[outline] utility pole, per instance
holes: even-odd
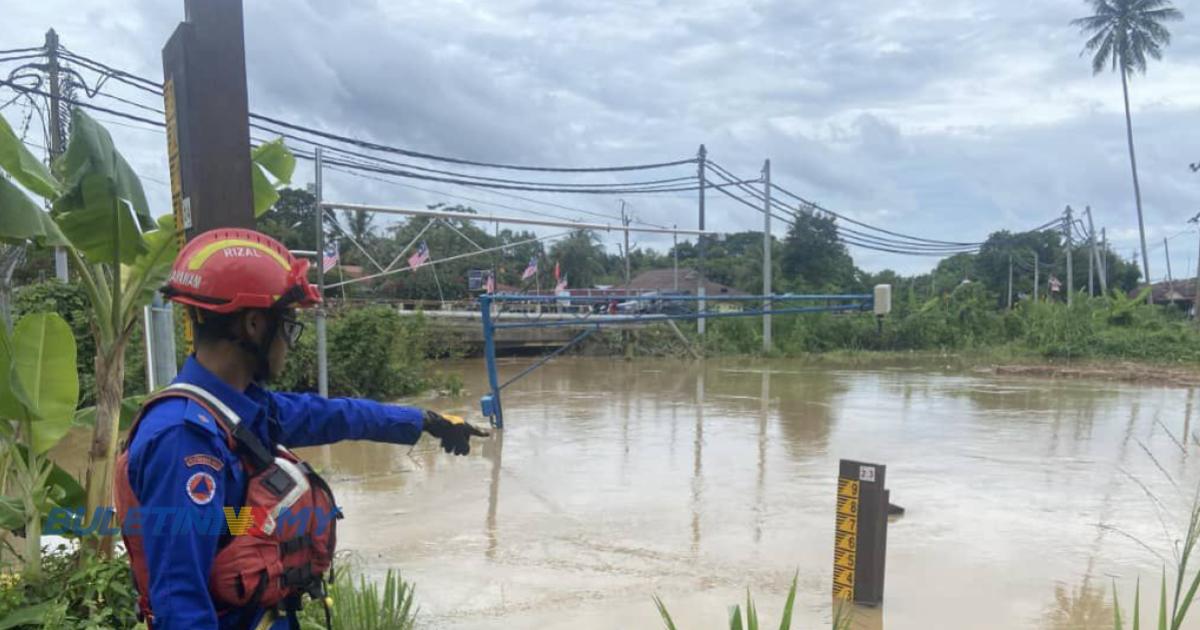
[[[1108,280],[1107,265],[1108,255],[1106,232],[1106,227],[1101,227],[1101,250],[1104,254],[1101,258],[1101,285],[1107,294],[1107,284]]]
[[[1040,264],[1038,251],[1037,253],[1036,249],[1033,253],[1034,261],[1034,268],[1033,299],[1035,303],[1038,301],[1039,287],[1039,278]]]
[[[763,352],[770,352],[772,345],[772,323],[771,319],[772,301],[770,297],[772,293],[771,230],[771,193],[770,162],[768,158],[764,163],[762,173],[764,188],[764,223],[763,246],[763,293],[764,297],[763,306]]]
[[[65,151],[64,143],[65,135],[62,126],[63,117],[62,110],[59,56],[59,40],[55,29],[49,29],[45,35],[45,49],[48,61],[47,70],[49,80],[50,96],[48,123],[50,132],[49,160],[50,164]],[[69,271],[67,253],[64,247],[56,246],[54,252],[56,278],[63,282],[69,282]]]
[[[1097,246],[1092,212],[1089,205],[1086,209],[1092,252],[1092,256],[1099,279],[1101,294],[1106,296],[1108,291],[1106,275],[1104,272],[1104,264],[1101,259],[1100,252]]]
[[[625,272],[624,270],[626,298],[629,298],[631,278],[630,253],[629,232],[630,219],[627,215],[626,210],[626,201],[620,198],[621,210],[621,218],[624,229],[624,254]]]
[[[705,145],[701,144],[698,150],[698,209],[699,215],[698,228],[701,232],[706,231],[705,212],[706,177],[706,159],[707,153]],[[704,234],[697,235],[698,254],[697,275],[697,293],[698,297],[697,308],[699,314],[703,314],[706,310],[705,293],[705,243]],[[706,322],[705,317],[699,317],[697,321],[697,330],[702,342],[705,336]]]
[[[673,235],[673,289],[677,294],[679,289],[678,264],[678,234],[676,231]],[[677,229],[677,225],[673,225],[673,229]]]
[[[1065,217],[1063,227],[1066,240],[1065,245],[1066,251],[1067,273],[1067,303],[1069,307],[1073,302],[1074,285],[1073,284],[1073,260],[1072,223],[1073,212],[1070,206],[1068,205],[1065,212]]]
[[[1197,275],[1195,281],[1195,290],[1193,306],[1193,317],[1197,324],[1200,325],[1200,255],[1197,258]],[[1200,228],[1200,213],[1198,213],[1189,220],[1189,222]],[[1200,229],[1197,233],[1200,234]]]
[[[1088,205],[1084,209],[1087,215],[1087,298],[1096,298],[1096,234],[1092,229],[1092,206]]]
[[[626,201],[620,198],[621,210],[621,217],[624,228],[624,247],[625,269],[625,299],[629,300],[631,291],[630,286],[631,280],[629,228],[630,218],[626,212]],[[621,331],[624,349],[624,355],[627,360],[632,360],[633,356],[632,332],[626,329]],[[641,305],[637,305],[634,312],[638,312]]]
[[[1169,244],[1168,239],[1164,237],[1164,247],[1166,263],[1168,284],[1168,296],[1173,288],[1173,280],[1169,250]]]
[[[1012,310],[1013,300],[1013,262],[1011,252],[1008,258],[1008,291],[1007,306],[1008,310]]]

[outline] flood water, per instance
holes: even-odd
[[[339,444],[313,457],[327,456],[348,517],[341,530],[342,547],[355,550],[373,570],[396,566],[417,583],[423,618],[435,628],[661,628],[650,596],[660,595],[684,628],[723,628],[727,608],[751,587],[765,615],[775,620],[793,574],[799,571],[798,628],[826,626],[829,619],[837,464],[840,457],[886,464],[891,498],[908,512],[889,526],[885,606],[857,613],[862,628],[1112,628],[1111,580],[1131,599],[1136,576],[1154,586],[1162,561],[1133,538],[1169,558],[1170,540],[1185,531],[1187,503],[1200,472],[1200,447],[1177,445],[1189,438],[1193,392],[1186,390],[1096,382],[1006,378],[920,366],[844,368],[787,362],[615,360],[582,358],[556,361],[505,391],[506,430],[466,459],[451,459],[427,443],[411,450],[370,444]],[[449,410],[474,414],[485,383],[480,361],[442,366],[462,373],[468,386],[463,398],[440,402]],[[514,359],[502,365],[502,381],[529,362]],[[1165,506],[1158,509],[1142,484]]]
[[[1002,377],[929,365],[843,367],[786,361],[709,360],[701,362],[572,358],[555,361],[504,391],[506,429],[464,458],[450,458],[426,440],[414,448],[351,442],[307,451],[314,464],[326,467],[347,517],[339,526],[339,548],[352,551],[371,576],[393,567],[415,582],[424,628],[569,628],[573,629],[662,628],[651,597],[660,595],[682,629],[727,628],[727,606],[743,599],[750,586],[767,626],[775,625],[788,587],[798,571],[796,629],[829,627],[837,465],[840,457],[885,464],[892,500],[908,511],[889,525],[885,605],[856,612],[856,627],[895,630],[938,628],[1112,628],[1111,589],[1115,579],[1128,612],[1136,578],[1143,579],[1143,608],[1156,599],[1160,568],[1186,527],[1187,508],[1200,476],[1200,448],[1192,436],[1193,390],[1102,382]],[[461,397],[414,401],[478,418],[477,397],[486,390],[482,361],[439,363],[439,369],[462,373],[467,388]],[[517,373],[529,359],[503,361],[501,379]]]

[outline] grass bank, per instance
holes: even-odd
[[[1200,328],[1176,308],[1147,305],[1141,300],[1120,295],[1090,298],[1079,295],[1071,306],[1058,302],[1023,303],[1011,310],[999,309],[980,285],[966,284],[945,295],[922,301],[909,294],[898,299],[892,314],[882,320],[882,326],[869,314],[817,314],[776,316],[774,320],[773,351],[763,353],[761,320],[756,317],[722,319],[709,322],[702,344],[695,325],[680,325],[687,342],[667,326],[640,328],[628,336],[635,356],[690,356],[699,349],[707,356],[776,356],[843,365],[926,362],[958,369],[989,369],[998,373],[1150,381],[1184,385],[1200,384]],[[588,354],[622,354],[627,340],[620,331],[607,331],[595,337],[581,352]]]

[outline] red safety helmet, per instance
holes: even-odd
[[[167,286],[162,290],[169,299],[193,307],[222,314],[250,308],[309,307],[318,304],[321,300],[317,287],[307,281],[308,261],[296,258],[278,241],[257,231],[239,228],[220,228],[200,234],[185,245],[174,262]]]

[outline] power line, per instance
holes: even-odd
[[[889,248],[899,248],[905,251],[918,250],[922,253],[931,252],[943,252],[947,253],[978,249],[978,244],[963,244],[899,235],[909,240],[895,240],[837,225],[837,229],[849,238],[855,238]],[[839,214],[813,204],[808,205],[855,224],[864,226],[883,233],[897,235],[897,233],[846,218]],[[717,175],[727,179],[733,175],[718,164],[711,163]],[[760,201],[765,201],[766,197],[762,192],[746,187],[742,189]],[[795,217],[795,211],[773,198],[772,204]],[[780,188],[773,184],[772,188]]]
[[[518,180],[482,176],[428,167],[386,159],[348,150],[299,137],[268,127],[251,123],[251,127],[257,129],[318,147],[359,160],[359,163],[375,166],[382,164],[397,168],[408,169],[450,177],[476,179],[483,182],[529,186],[554,186],[568,188],[647,187],[682,183],[696,180],[694,175],[689,176],[629,182],[570,183]]]
[[[73,105],[87,109],[103,112],[121,117],[127,119],[145,123],[158,127],[166,127],[164,122],[150,119],[119,111],[89,103],[83,102],[63,96],[59,96],[57,100]],[[50,98],[51,94],[39,89],[25,87],[4,79],[0,79],[0,85],[4,85],[21,92],[29,94],[34,94],[45,97]]]
[[[467,201],[526,213],[539,216],[567,221],[580,220],[576,218],[562,216],[489,201],[423,187],[408,183],[385,178],[338,167],[329,167],[329,169],[356,177],[388,184],[405,187],[440,196],[453,198]]]
[[[39,46],[37,47],[31,47],[14,49],[0,50],[0,55],[13,54],[19,53],[34,52],[45,53],[45,46]]]
[[[470,166],[522,171],[577,173],[613,172],[657,169],[696,163],[698,158],[693,158],[653,163],[596,167],[561,167],[517,165],[469,160],[410,150],[333,133],[296,124],[260,114],[250,113],[250,118],[300,132],[376,151],[399,154],[409,157]],[[118,69],[81,55],[76,54],[63,48],[65,56],[94,70],[106,72],[125,83],[152,93],[161,95],[161,84]]]
[[[878,246],[883,251],[889,251],[897,253],[911,253],[920,255],[937,254],[949,255],[977,249],[977,247],[938,245],[928,243],[900,241],[883,237],[834,224],[840,236],[848,242],[861,246]],[[765,194],[743,184],[741,189],[760,202],[766,202]],[[773,199],[772,207],[782,211],[794,218],[798,216],[796,212],[782,203]],[[730,196],[757,211],[763,212],[761,207],[729,194]],[[773,217],[790,224],[795,222],[771,212]],[[714,171],[717,176],[729,180],[727,172]]]
[[[874,241],[870,235],[864,237],[846,233],[847,228],[834,225],[838,233],[838,239],[845,244],[864,249],[882,252],[907,255],[944,257],[951,256],[961,253],[970,253],[970,251],[942,251],[920,250],[913,248],[904,248]],[[718,188],[720,192],[756,211],[763,212],[763,208],[748,201],[722,188]],[[771,216],[790,226],[794,225],[795,221],[772,211]]]
[[[564,172],[582,173],[587,172],[612,172],[657,169],[696,163],[696,157],[666,162],[632,165],[593,167],[562,167],[528,166],[485,162],[461,159],[409,150],[309,128],[266,116],[251,113],[249,118],[278,125],[287,128],[377,151],[392,153],[417,158],[473,166],[521,171]]]

